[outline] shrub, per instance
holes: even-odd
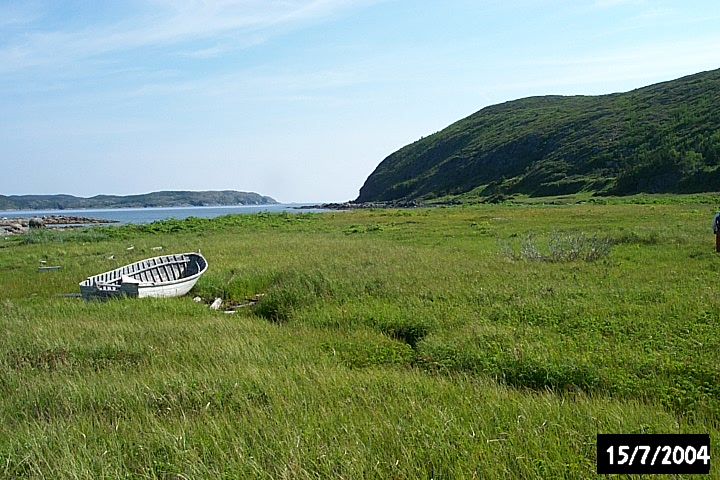
[[[513,260],[535,260],[551,262],[569,262],[579,260],[590,262],[598,260],[609,255],[614,242],[610,237],[595,234],[589,235],[583,232],[561,232],[554,229],[546,243],[546,248],[542,249],[533,233],[529,232],[521,241],[520,247],[507,242],[501,243],[501,252]]]

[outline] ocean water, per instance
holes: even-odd
[[[5,211],[0,211],[0,218],[37,217],[57,215],[91,217],[119,222],[120,224],[127,223],[146,223],[173,218],[182,219],[189,217],[211,218],[231,214],[249,214],[261,212],[287,212],[291,213],[310,212],[319,212],[324,210],[316,209],[298,209],[309,204],[277,204],[272,205],[221,206],[207,207],[177,207],[94,209],[60,210]]]

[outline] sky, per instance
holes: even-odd
[[[2,195],[61,193],[87,197],[102,194],[126,195],[165,190],[234,190],[258,192],[284,202],[341,202],[356,198],[366,178],[386,156],[487,106],[534,95],[594,95],[620,92],[720,67],[720,2],[714,0],[25,0],[0,0],[0,191]]]

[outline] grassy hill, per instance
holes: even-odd
[[[69,195],[44,195],[0,196],[0,210],[80,209],[93,208],[133,208],[156,207],[195,206],[237,205],[276,204],[274,199],[254,193],[231,191],[164,191],[145,194],[125,196],[99,195],[88,198],[77,197]]]
[[[720,190],[720,112],[715,105],[720,93],[720,69],[623,93],[599,96],[548,96],[527,98],[487,107],[441,131],[405,147],[386,158],[367,179],[357,200],[361,202],[435,198],[458,194],[485,196],[519,193],[535,196],[560,195],[585,191],[618,195],[641,193],[692,193]]]

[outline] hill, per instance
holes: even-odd
[[[166,191],[127,196],[99,195],[89,198],[77,197],[69,195],[42,195],[0,196],[0,210],[56,210],[79,209],[120,208],[166,207],[191,206],[248,205],[262,205],[279,203],[272,198],[254,193],[227,190],[225,191]]]
[[[488,196],[518,193],[534,196],[559,195],[587,191],[602,194],[625,195],[639,193],[692,193],[720,190],[720,110],[716,107],[720,94],[720,69],[621,93],[599,96],[548,96],[527,98],[487,107],[439,132],[415,142],[388,156],[367,179],[356,202],[428,199],[452,195]]]

